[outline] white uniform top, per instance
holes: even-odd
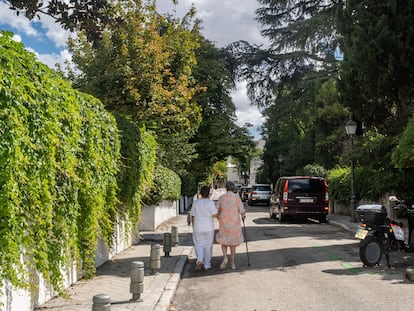
[[[213,215],[217,214],[217,210],[214,201],[208,198],[201,198],[196,200],[193,204],[190,215],[194,216],[194,222],[193,231],[196,232],[214,231],[214,220]]]

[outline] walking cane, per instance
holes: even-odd
[[[246,243],[247,259],[248,263],[248,267],[250,267],[250,262],[248,248],[247,240],[246,231],[245,222],[243,216],[242,218],[243,224],[244,234],[244,238]]]

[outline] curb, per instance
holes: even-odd
[[[346,230],[350,232],[354,232],[355,230],[352,228],[351,228],[347,225],[343,223],[335,221],[336,220],[328,220],[330,219],[327,220],[328,224],[330,224],[335,225],[341,227]]]
[[[183,250],[178,261],[174,271],[170,276],[166,283],[160,298],[156,304],[153,310],[156,311],[167,311],[170,309],[170,305],[174,297],[180,281],[182,273],[191,253],[192,248],[187,248]]]

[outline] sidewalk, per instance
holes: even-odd
[[[341,227],[348,231],[352,232],[356,232],[357,228],[360,223],[358,222],[351,222],[351,216],[347,215],[337,214],[328,214],[327,219],[327,223]]]
[[[90,280],[80,280],[68,289],[69,299],[58,297],[42,305],[38,310],[69,311],[92,311],[93,296],[100,294],[110,295],[111,301],[111,311],[123,311],[152,310],[161,311],[169,310],[170,303],[174,296],[184,267],[192,251],[192,227],[187,224],[187,215],[181,215],[170,219],[158,227],[156,232],[141,232],[142,239],[138,245],[131,246],[97,269],[96,277]],[[142,301],[131,301],[132,295],[130,291],[130,266],[133,261],[144,261],[144,291],[140,297]],[[164,232],[171,232],[172,225],[178,227],[179,238],[178,245],[171,248],[170,257],[165,257],[162,244]],[[150,268],[151,244],[160,244],[161,266],[159,273],[152,274]]]
[[[93,295],[104,294],[111,296],[111,311],[136,311],[140,310],[149,311],[168,311],[181,277],[182,272],[192,251],[192,227],[187,224],[187,215],[181,215],[171,219],[164,223],[154,232],[141,232],[142,241],[137,245],[131,246],[97,269],[97,276],[90,280],[81,280],[68,289],[69,299],[58,297],[46,303],[38,309],[42,310],[65,311],[92,311]],[[144,291],[141,295],[142,301],[138,302],[130,301],[133,295],[129,292],[130,282],[130,266],[133,261],[144,261]],[[170,257],[165,257],[162,246],[163,234],[171,231],[172,226],[178,227],[179,239],[178,245],[171,249]],[[329,224],[339,226],[349,231],[355,232],[359,223],[352,223],[349,216],[337,214],[329,214],[327,220]],[[158,274],[151,274],[150,267],[151,244],[161,244],[161,268]]]

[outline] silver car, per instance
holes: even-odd
[[[270,184],[255,184],[257,185],[253,185],[250,193],[248,199],[248,205],[252,206],[258,203],[263,203],[267,205],[268,207],[270,204],[271,192],[271,188]]]

